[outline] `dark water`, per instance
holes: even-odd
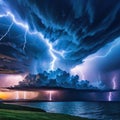
[[[47,111],[48,112],[57,113],[61,113],[77,116],[88,118],[91,118],[99,120],[120,120],[120,102],[24,102],[22,103],[17,103],[17,104],[29,106],[43,109]]]

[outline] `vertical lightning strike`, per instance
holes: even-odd
[[[25,31],[24,38],[23,50],[24,52],[26,45],[27,41],[27,37],[28,27]]]
[[[52,45],[53,44],[48,41],[50,40],[46,40],[46,42],[49,47],[49,52],[51,55],[53,59],[50,65],[51,65],[50,68],[50,70],[54,70],[55,66],[55,61],[56,63],[57,58],[55,54],[55,53],[59,55],[64,58],[64,51],[60,51],[60,52],[54,49]]]
[[[5,36],[6,38],[6,36],[10,31],[14,23],[12,22],[8,28],[8,29],[4,35],[2,35],[2,37],[0,38],[0,42]]]
[[[23,95],[23,99],[26,99],[26,92],[24,90]]]
[[[19,93],[20,92],[16,91],[16,100],[19,100]]]
[[[49,94],[49,101],[52,101],[52,91],[50,91]]]
[[[49,47],[49,51],[53,59],[51,63],[51,68],[49,69],[54,70],[54,66],[57,58],[54,54],[53,52],[53,48],[51,44],[49,43],[48,42]]]
[[[50,43],[48,39],[44,38],[43,34],[39,32],[34,32],[36,33],[33,32],[32,34],[38,34],[39,37],[45,42],[46,42],[47,46],[48,46],[50,55],[52,56],[52,60],[50,64],[50,70],[54,70],[55,63],[57,59],[56,55],[53,53],[55,52],[61,55],[64,55],[62,54],[61,54],[57,51],[53,49],[52,43]]]
[[[115,90],[117,86],[116,83],[116,76],[114,74],[114,77],[112,79],[113,90]]]
[[[55,63],[57,59],[57,58],[54,53],[53,51],[55,51],[53,48],[52,43],[50,43],[48,39],[44,38],[43,34],[40,32],[30,32],[30,34],[34,34],[35,36],[35,34],[39,36],[47,45],[49,49],[49,52],[52,58],[52,62],[50,64],[50,70],[54,70]]]
[[[88,65],[91,64],[91,61],[96,59],[99,58],[104,58],[108,56],[116,46],[120,44],[120,38],[117,38],[112,44],[111,42],[112,46],[111,44],[109,48],[107,51],[104,55],[97,55],[100,53],[96,53],[90,56],[89,56],[82,61],[84,61],[83,64],[78,65],[73,68],[69,71],[71,71],[71,73],[76,74],[74,73],[78,73],[78,76],[79,74],[80,78],[85,79],[85,76],[83,72],[84,70],[87,72],[85,69],[85,68],[89,68]],[[78,72],[79,70],[79,73]]]
[[[74,75],[78,74],[79,75],[81,80],[85,80],[85,75],[84,75],[82,67],[79,67],[82,65],[78,65],[80,66],[77,66],[74,68],[70,70],[71,74],[75,74]]]
[[[112,92],[109,92],[108,95],[108,101],[112,101]]]
[[[112,87],[113,85],[112,89],[115,90],[116,90],[117,86],[116,83],[116,75],[114,75],[112,79]],[[112,98],[113,92],[109,92],[108,95],[108,101],[112,101]]]

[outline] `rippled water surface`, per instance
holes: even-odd
[[[47,111],[48,112],[58,113],[62,113],[71,115],[83,117],[88,118],[93,118],[99,120],[99,119],[102,120],[120,120],[120,102],[23,102],[21,103],[17,103],[17,104],[29,106],[43,109]]]

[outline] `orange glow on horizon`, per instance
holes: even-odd
[[[34,91],[0,91],[0,99],[3,100],[24,100],[33,99],[37,97],[38,97],[39,93]]]
[[[0,99],[5,100],[9,98],[9,95],[3,92],[0,92]]]
[[[21,90],[22,91],[18,90],[16,90],[2,89],[1,87],[0,92],[0,99],[4,101],[5,100],[6,100],[10,101],[8,100],[13,101],[20,101],[24,100],[22,101],[27,100],[25,101],[30,100],[43,100],[47,101],[46,100],[50,101],[54,101],[56,96],[59,96],[60,94],[58,91],[54,90],[37,90],[29,91],[25,90],[27,91],[23,90],[25,91]]]

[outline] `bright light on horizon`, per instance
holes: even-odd
[[[47,100],[52,101],[53,99],[53,97],[56,92],[57,91],[51,90],[45,92],[48,94],[49,99]]]

